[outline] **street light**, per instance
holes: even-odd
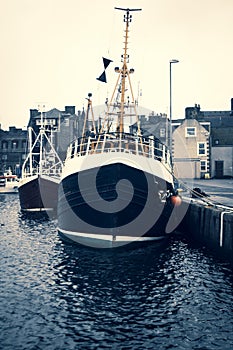
[[[179,60],[175,59],[173,59],[169,61],[170,75],[170,116],[169,114],[170,120],[170,135],[169,142],[170,140],[169,145],[170,151],[172,154],[172,64],[177,63],[179,63]]]

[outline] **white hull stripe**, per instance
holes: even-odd
[[[52,211],[55,209],[51,208],[32,208],[30,209],[21,209],[22,211],[31,212],[35,212],[48,211]]]
[[[135,237],[129,236],[119,236],[113,237],[112,235],[96,234],[92,234],[84,233],[69,231],[62,229],[58,228],[58,232],[59,230],[62,234],[77,237],[87,238],[91,239],[90,238],[94,240],[100,240],[112,242],[112,241],[117,242],[128,242],[141,241],[139,242],[147,241],[151,241],[164,239],[165,235],[161,236],[153,237],[141,237],[133,236]]]

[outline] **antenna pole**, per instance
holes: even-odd
[[[130,15],[130,12],[135,11],[139,11],[142,9],[128,9],[115,7],[115,9],[125,11],[126,13],[124,16],[124,21],[126,24],[125,30],[125,34],[124,39],[125,37],[124,46],[124,51],[122,56],[122,60],[123,64],[121,69],[118,71],[121,76],[121,98],[120,109],[118,119],[118,127],[120,134],[123,133],[124,129],[124,120],[123,122],[124,114],[125,100],[126,82],[126,78],[130,79],[129,78],[129,73],[132,73],[128,69],[127,65],[129,57],[127,53],[128,48],[129,28],[129,24],[132,20],[132,15]]]

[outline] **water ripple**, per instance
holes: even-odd
[[[1,260],[0,271],[0,315],[0,349],[9,350],[39,349],[37,350],[77,349],[200,349],[204,350],[233,349],[233,269],[226,263],[219,261],[203,248],[192,246],[183,239],[175,239],[162,247],[153,246],[146,248],[123,252],[100,252],[63,243],[57,235],[56,222],[43,218],[25,217],[20,213],[18,199],[9,195],[0,197],[0,223],[1,233],[0,256]]]

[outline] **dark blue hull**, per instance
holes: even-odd
[[[161,179],[137,169],[121,163],[117,163],[109,165],[103,166],[99,169],[91,169],[69,175],[62,180],[59,186],[58,199],[58,229],[63,236],[76,242],[100,247],[106,243],[107,246],[121,245],[135,241],[157,240],[165,237],[165,228],[172,210],[173,209],[169,201],[161,200],[161,195],[172,190],[172,185]]]
[[[28,212],[51,211],[56,213],[57,209],[58,193],[58,183],[48,179],[42,178],[39,176],[29,181],[22,185],[18,189],[20,202],[21,210]]]

